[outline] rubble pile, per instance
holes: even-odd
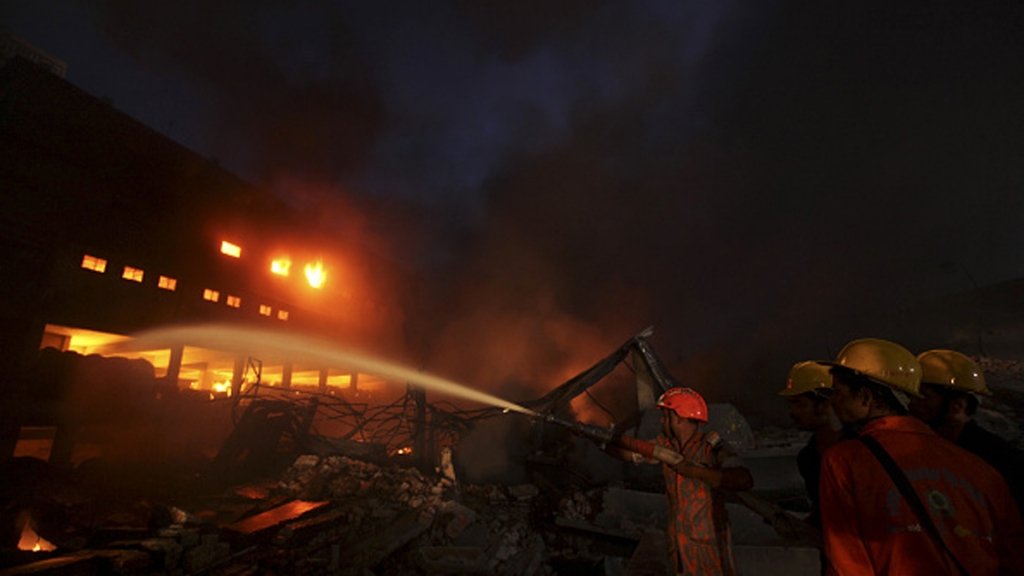
[[[487,574],[495,576],[601,573],[610,551],[600,544],[602,529],[594,527],[602,507],[600,489],[564,494],[541,491],[537,484],[499,485],[461,485],[441,471],[427,475],[414,468],[375,464],[343,456],[302,455],[280,474],[166,506],[153,504],[150,511],[128,522],[111,512],[112,521],[91,526],[76,539],[56,539],[56,551],[39,553],[17,551],[19,558],[7,557],[0,572],[50,574],[56,565],[85,574],[252,576],[256,575]],[[619,538],[619,561],[625,563],[636,542]],[[64,514],[61,530],[80,523]],[[91,509],[111,507],[94,499],[87,505]]]
[[[321,526],[317,535],[302,547],[306,556],[327,545],[340,550],[348,564],[342,572],[354,573],[371,568],[379,574],[491,574],[495,575],[556,574],[553,564],[575,561],[586,548],[559,531],[553,522],[555,508],[534,484],[459,486],[448,477],[429,478],[414,468],[385,467],[341,456],[302,456],[282,475],[278,490],[300,500],[330,500],[330,529]],[[582,495],[564,500],[556,509],[580,518],[593,515],[593,505]],[[288,539],[279,534],[275,539],[283,545]],[[593,553],[588,561],[597,562],[601,556]],[[280,533],[292,532],[287,525]]]

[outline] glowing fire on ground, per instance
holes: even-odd
[[[324,270],[322,261],[318,260],[315,264],[313,263],[307,264],[305,268],[305,275],[311,287],[318,289],[322,287],[326,278],[326,271]]]
[[[52,551],[56,549],[56,546],[41,537],[31,528],[30,523],[26,523],[18,543],[18,549],[20,550],[37,552],[42,551]]]
[[[411,454],[413,451],[412,447],[402,447],[404,448],[399,448],[396,452],[397,455]]]

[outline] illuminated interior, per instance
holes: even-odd
[[[141,283],[143,280],[144,275],[144,271],[140,269],[128,266],[125,266],[122,274],[122,278],[128,280]]]
[[[241,254],[241,247],[237,245],[227,241],[222,241],[220,250],[222,254],[236,258],[240,258]]]
[[[99,273],[104,273],[107,263],[108,262],[104,259],[89,255],[84,255],[81,267],[85,269],[92,270]]]
[[[158,280],[158,287],[170,291],[176,291],[176,279],[164,276],[160,276]]]
[[[290,273],[291,262],[288,257],[282,257],[272,261],[271,266],[271,272],[276,275],[287,277]]]
[[[63,351],[72,351],[83,355],[98,354],[103,356],[145,360],[152,364],[157,377],[167,376],[171,353],[170,348],[142,350],[133,345],[134,339],[127,336],[56,325],[46,325],[40,348],[53,347]],[[192,346],[183,346],[178,388],[209,392],[212,397],[229,395],[237,356],[229,352]],[[338,367],[320,367],[294,364],[291,371],[290,387],[311,391],[319,390],[321,369],[326,369],[326,388],[350,389],[354,372]],[[267,358],[244,367],[242,390],[260,380],[261,385],[282,386],[284,382],[285,358]],[[387,380],[360,372],[357,376],[357,389],[364,391],[380,390],[387,385]]]

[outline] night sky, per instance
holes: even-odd
[[[794,361],[829,356],[854,337],[879,336],[870,320],[935,297],[1024,276],[1024,8],[1021,2],[879,1],[848,3],[770,0],[592,2],[584,0],[329,2],[171,2],[17,0],[0,6],[0,26],[68,63],[67,80],[259,186],[284,196],[300,207],[335,194],[361,206],[366,245],[386,250],[417,278],[416,292],[406,299],[408,343],[424,367],[515,396],[514,389],[555,385],[651,324],[656,330],[652,343],[680,380],[698,387],[712,399],[768,404]]]

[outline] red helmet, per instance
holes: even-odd
[[[676,387],[668,390],[660,396],[656,403],[656,407],[673,410],[681,418],[693,419],[703,423],[709,422],[707,416],[708,412],[706,402],[699,393],[689,387]]]

